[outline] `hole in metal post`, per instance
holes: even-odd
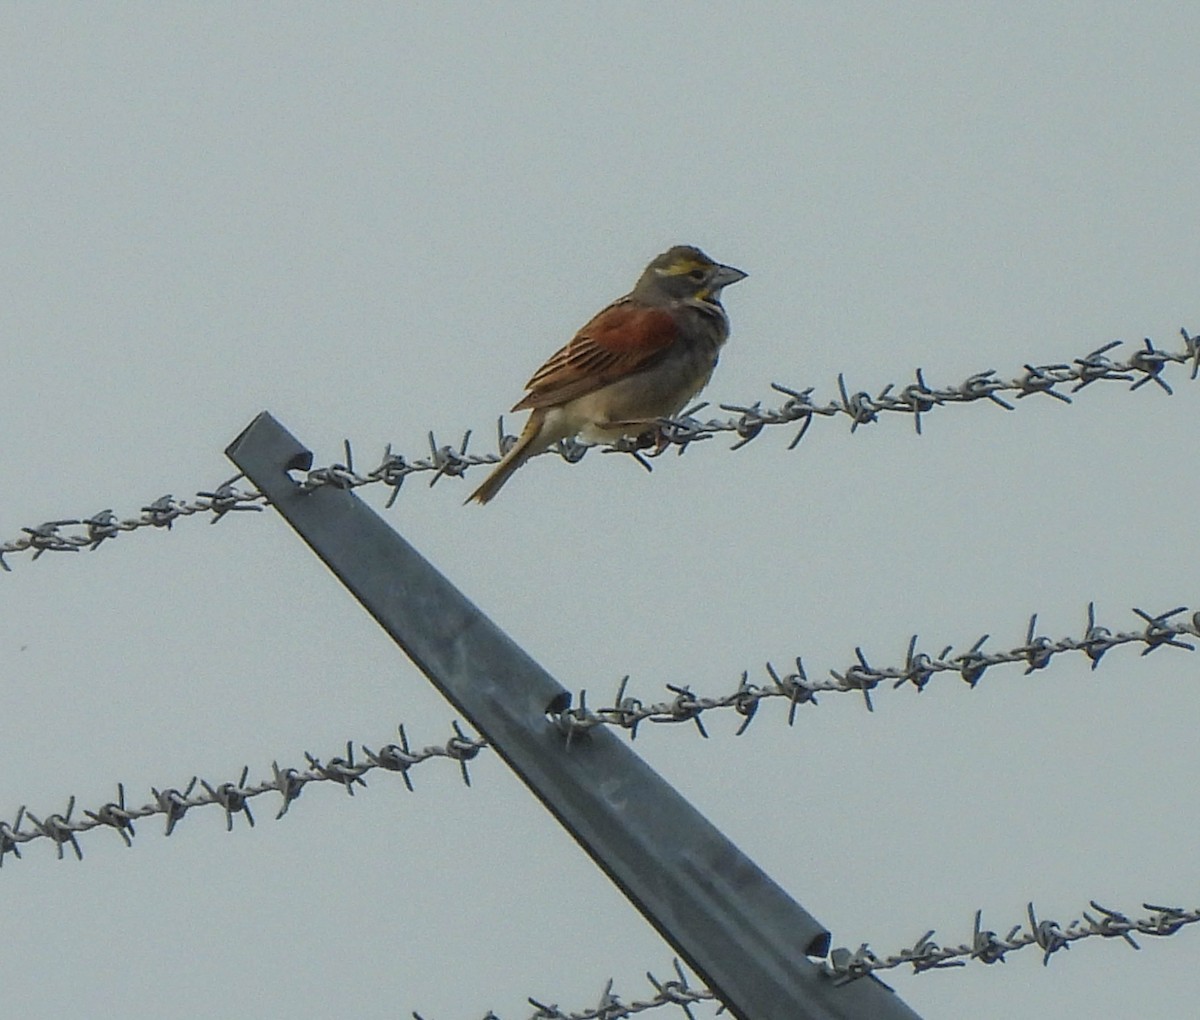
[[[829,932],[822,932],[813,938],[808,945],[805,950],[806,955],[811,958],[824,958],[828,956],[831,945],[831,936]]]

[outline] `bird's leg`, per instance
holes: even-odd
[[[658,452],[666,445],[659,419],[606,420],[600,427],[607,431],[619,431],[623,433],[619,442],[623,447],[639,450],[653,448]]]

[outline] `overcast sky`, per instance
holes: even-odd
[[[11,4],[0,5],[0,343],[3,353],[1,542],[40,522],[114,510],[124,518],[167,492],[184,499],[233,475],[222,449],[265,407],[329,464],[349,437],[361,467],[375,466],[387,442],[411,458],[472,428],[481,453],[532,371],[669,244],[692,243],[751,274],[725,295],[734,333],[706,396],[715,403],[777,402],[773,380],[833,400],[840,371],[853,391],[906,385],[920,366],[933,386],[1080,357],[1115,338],[1181,350],[1180,327],[1200,330],[1196,245],[1200,7],[1176,4]],[[1082,637],[1089,600],[1113,630],[1140,626],[1132,611],[1200,606],[1193,436],[1200,390],[1178,366],[1165,373],[1176,392],[1097,383],[1068,405],[1045,397],[934,410],[920,438],[900,415],[858,430],[824,419],[789,453],[790,430],[772,430],[736,454],[719,438],[643,471],[627,457],[538,458],[486,509],[459,505],[481,475],[406,483],[387,519],[562,682],[602,704],[629,673],[631,694],[655,701],[670,682],[718,696],[802,655],[811,676],[849,667],[859,645],[874,665],[901,665],[911,633],[925,650],[1016,647],[1035,611],[1041,635]],[[397,777],[374,774],[352,800],[332,785],[312,786],[278,823],[272,796],[254,801],[256,828],[197,809],[165,840],[161,817],[140,823],[132,850],[104,830],[81,836],[82,863],[42,839],[2,862],[0,996],[9,1015],[272,1017],[529,1015],[528,995],[579,1011],[595,1004],[608,977],[626,999],[647,995],[646,970],[666,977],[673,953],[492,754],[482,753],[465,788],[453,762],[422,765],[410,795]],[[1196,906],[1197,663],[1182,651],[1116,649],[1093,674],[1081,655],[1027,678],[1019,665],[991,670],[976,689],[943,675],[923,691],[881,689],[869,714],[858,696],[827,694],[790,727],[774,702],[736,739],[737,717],[711,716],[707,742],[690,727],[643,727],[634,747],[848,946],[895,952],[932,927],[940,943],[968,940],[975,909],[999,932],[1024,922],[1026,902],[1065,925],[1091,900],[1140,916],[1142,903]],[[126,534],[90,553],[11,556],[0,582],[0,819],[100,806],[123,781],[132,804],[199,774],[214,785],[365,744],[445,742],[455,713],[272,512]],[[1043,964],[1039,953],[888,981],[927,1020],[1078,1014],[1180,1017],[1200,997],[1200,930],[1141,944],[1091,939]]]

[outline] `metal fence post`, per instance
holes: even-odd
[[[568,693],[354,493],[329,484],[306,490],[286,472],[311,468],[311,454],[265,411],[228,447],[227,454],[440,691],[455,705],[637,908],[741,1020],[920,1020],[888,987],[870,977],[838,985],[809,956],[825,956],[829,933],[614,734],[601,727],[568,736],[547,714],[547,705]]]

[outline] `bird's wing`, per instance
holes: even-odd
[[[647,367],[679,338],[679,329],[672,315],[665,309],[643,305],[627,297],[608,306],[583,327],[569,343],[557,352],[535,373],[526,386],[527,395],[513,407],[514,411],[558,405],[599,389],[608,384]]]

